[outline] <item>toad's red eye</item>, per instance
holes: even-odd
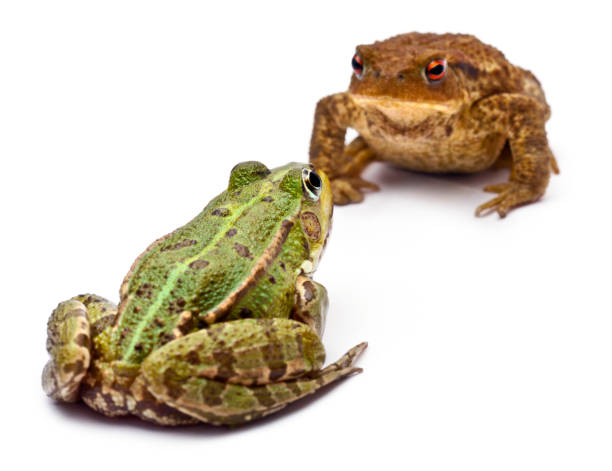
[[[445,59],[436,59],[431,61],[430,61],[426,68],[426,76],[430,82],[437,82],[443,79],[446,73],[447,67],[447,63]]]
[[[353,70],[357,78],[361,79],[363,74],[363,62],[360,56],[356,53],[353,57],[351,62]]]

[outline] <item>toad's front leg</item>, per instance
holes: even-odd
[[[479,206],[475,214],[479,216],[494,210],[503,218],[514,207],[536,201],[544,194],[549,181],[551,168],[558,172],[552,153],[548,145],[545,128],[545,122],[548,116],[548,108],[533,98],[518,94],[500,94],[482,101],[475,111],[479,124],[487,123],[507,136],[512,158],[510,179],[507,183],[485,186],[485,191],[498,193],[497,197]]]
[[[363,180],[360,176],[365,167],[375,160],[376,156],[361,137],[356,138],[352,143],[345,147],[344,143],[347,128],[356,121],[359,111],[350,98],[347,93],[339,93],[324,98],[319,101],[316,108],[310,147],[310,161],[316,168],[324,171],[330,179],[335,204],[347,204],[363,201],[363,190],[378,190],[378,185]]]
[[[199,420],[217,425],[224,424],[235,425],[268,415],[338,379],[360,372],[360,368],[352,366],[353,362],[366,345],[362,343],[351,350],[337,362],[321,370],[325,355],[323,347],[315,331],[306,325],[291,319],[244,319],[220,323],[170,342],[149,356],[141,366],[145,385],[156,398],[174,408]]]

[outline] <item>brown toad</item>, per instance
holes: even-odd
[[[365,167],[373,161],[385,161],[416,171],[439,173],[473,173],[495,165],[511,166],[511,174],[508,183],[485,186],[484,191],[498,193],[496,197],[476,209],[477,215],[494,210],[504,217],[511,208],[537,200],[545,193],[551,171],[558,173],[557,165],[548,145],[545,128],[550,110],[539,82],[531,72],[509,63],[501,52],[470,35],[409,33],[371,44],[358,46],[352,61],[354,73],[348,91],[323,98],[317,104],[310,150],[310,161],[331,177],[335,204],[362,202],[364,189],[378,190],[377,186],[360,178]],[[354,128],[360,135],[345,147],[345,134],[348,127]]]

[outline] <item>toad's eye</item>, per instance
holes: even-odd
[[[445,59],[437,59],[430,61],[426,68],[426,76],[430,82],[437,82],[443,79],[446,74],[447,67],[447,63]]]
[[[304,192],[308,198],[314,201],[318,200],[322,189],[322,182],[320,176],[309,168],[304,168],[302,172],[302,186]]]
[[[353,70],[357,78],[361,79],[363,75],[364,66],[363,68],[363,62],[360,56],[356,53],[353,57],[351,62]]]

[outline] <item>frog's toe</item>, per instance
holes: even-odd
[[[351,349],[343,355],[340,359],[335,362],[330,364],[321,370],[318,374],[323,375],[332,371],[338,371],[353,367],[355,373],[359,373],[363,369],[352,366],[354,363],[366,349],[368,345],[367,342],[362,342]]]
[[[498,196],[479,206],[476,210],[476,216],[482,216],[487,215],[493,211],[497,211],[500,217],[504,218],[512,208],[535,201],[542,196],[543,191],[526,184],[511,181],[506,183],[489,185],[484,188],[484,191],[498,194]]]

